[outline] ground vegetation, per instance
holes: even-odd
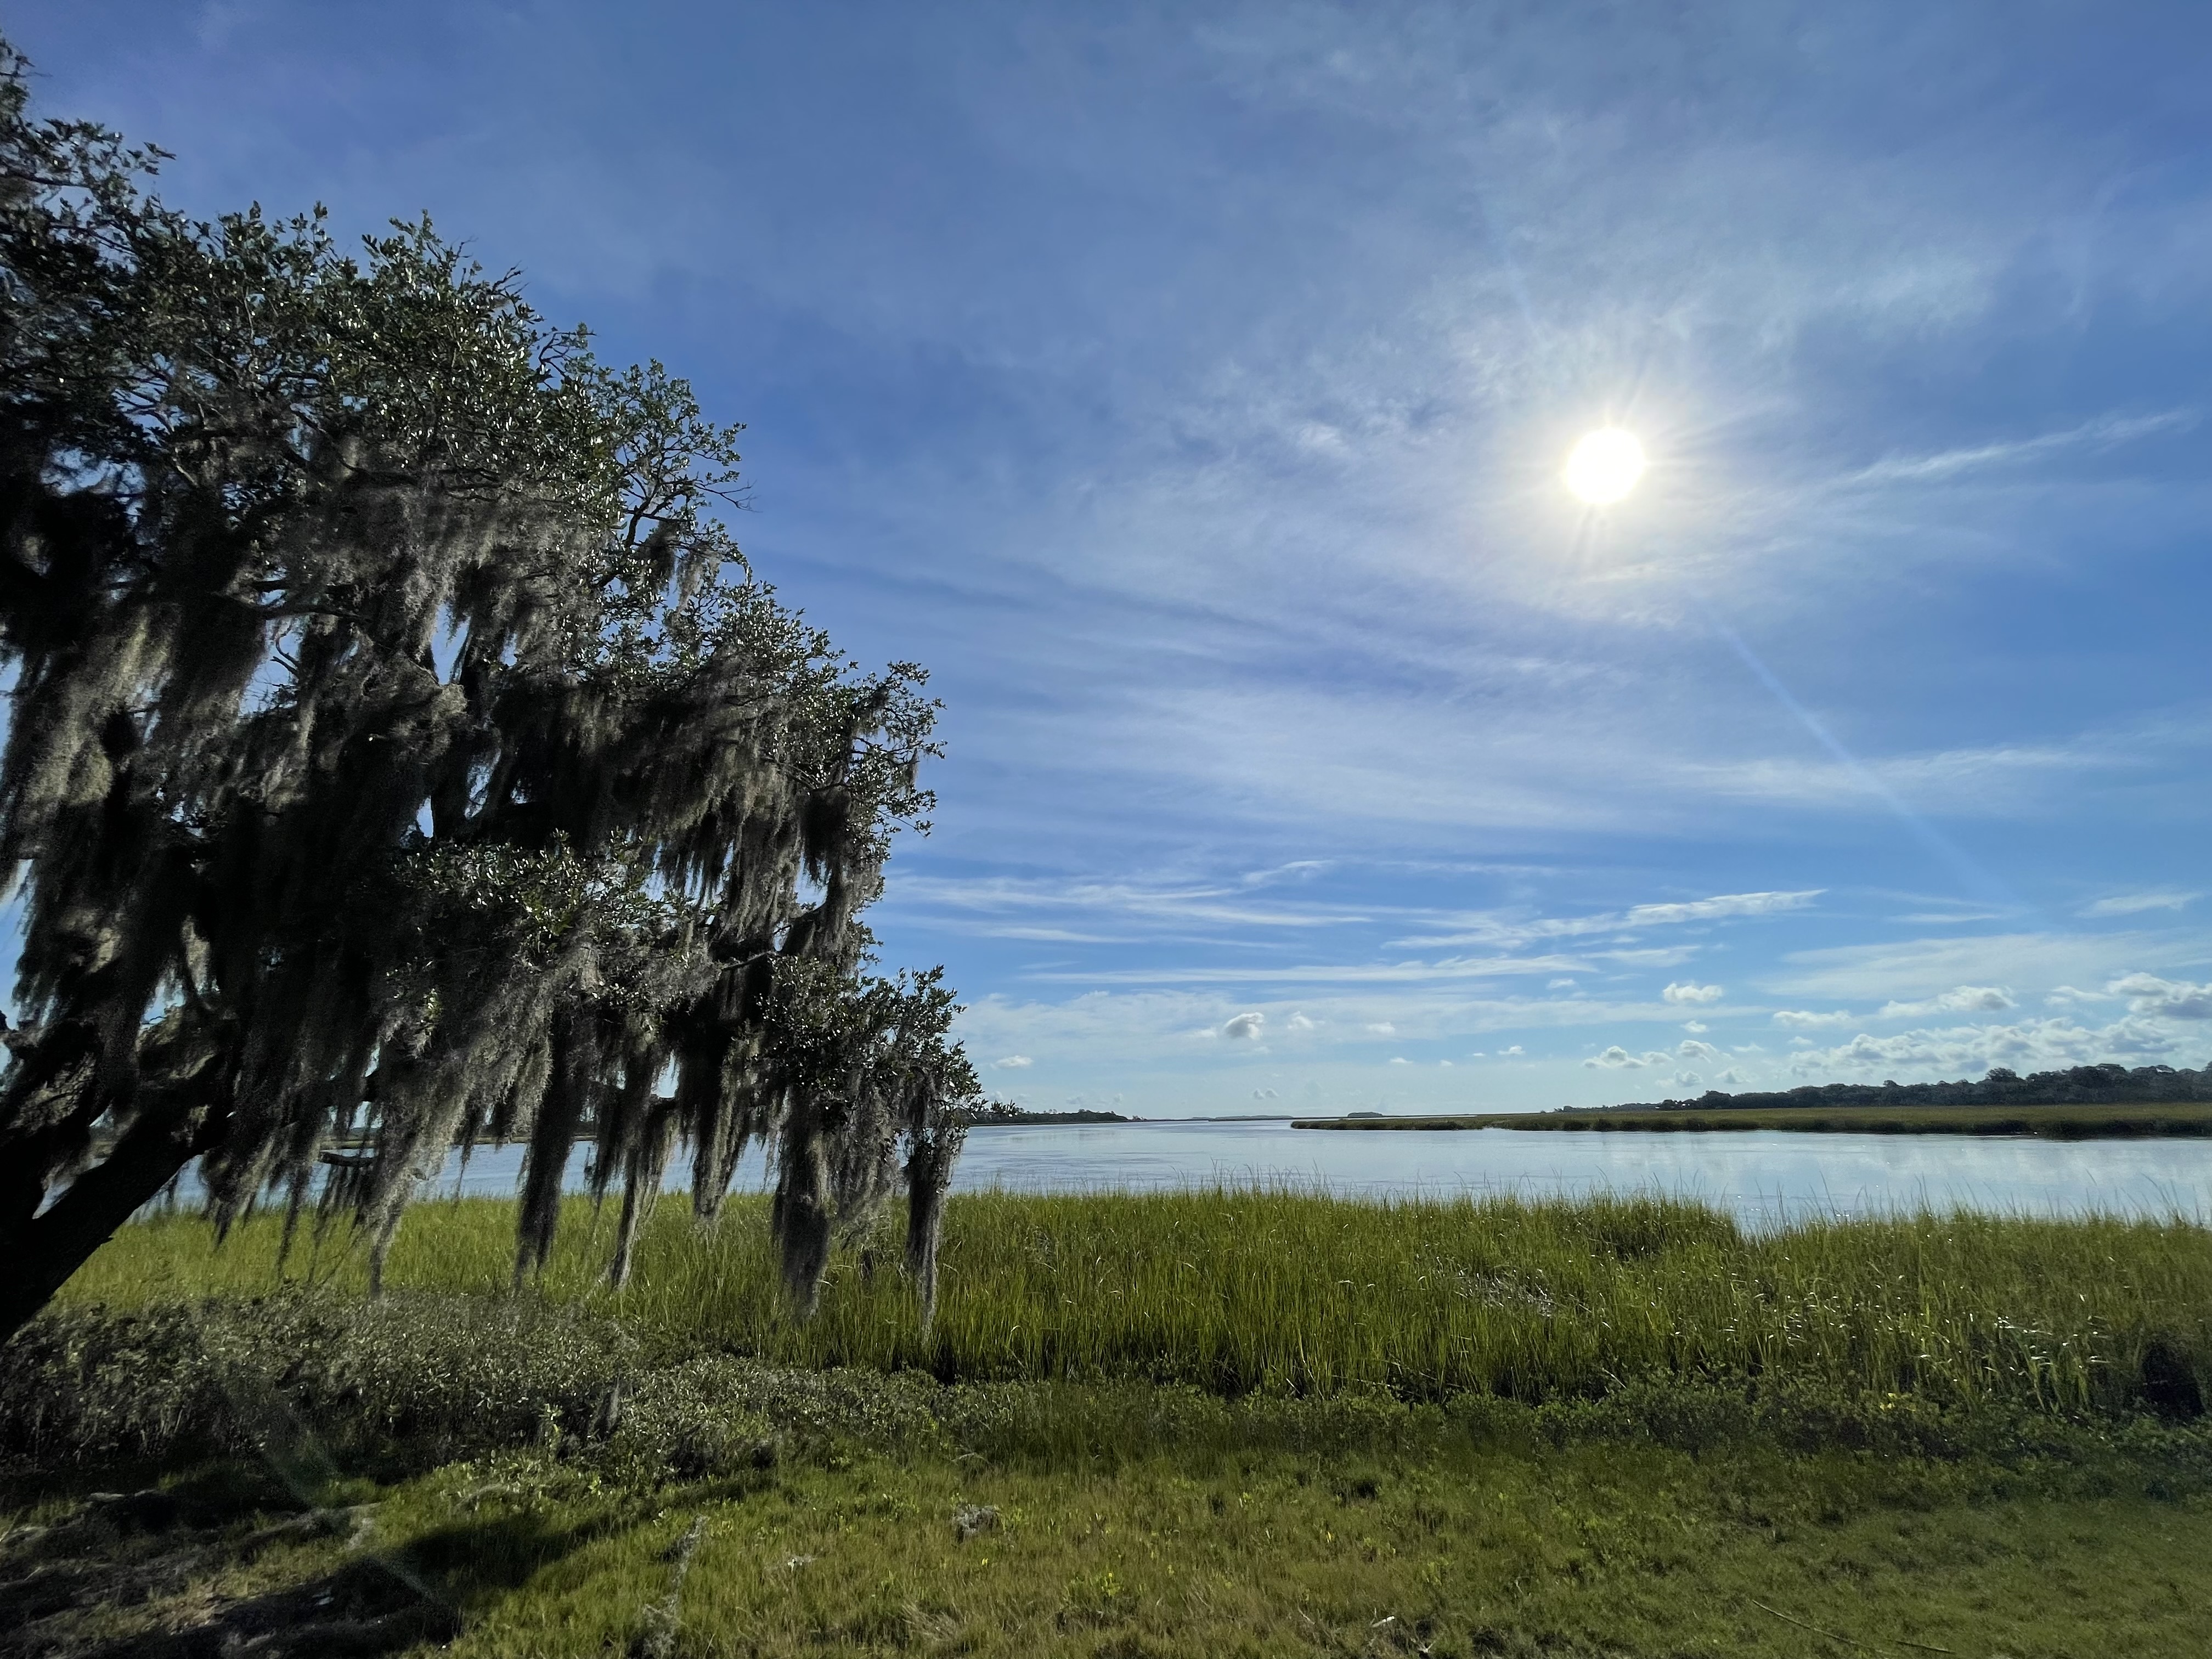
[[[572,1215],[539,1288],[517,1297],[503,1273],[510,1215],[467,1202],[420,1210],[390,1258],[386,1296],[370,1301],[358,1261],[286,1270],[258,1221],[211,1255],[204,1232],[161,1223],[130,1228],[49,1312],[0,1352],[0,1620],[6,1653],[448,1651],[477,1654],[1572,1655],[2172,1655],[2195,1642],[2212,1541],[2212,1441],[2201,1413],[2212,1252],[2191,1224],[1916,1217],[1751,1236],[1696,1205],[1370,1206],[1229,1192],[1134,1199],[956,1198],[948,1212],[937,1371],[917,1370],[918,1312],[866,1268],[866,1241],[835,1262],[814,1322],[727,1298],[699,1310],[637,1295],[693,1249],[734,1251],[732,1286],[773,1249],[766,1206],[732,1206],[714,1233],[649,1224],[645,1272],[619,1295],[606,1285]],[[1415,1370],[1362,1367],[1438,1339],[1522,1357],[1510,1386],[1437,1390]],[[1248,1335],[1303,1329],[1328,1366],[1191,1364],[1249,1301]],[[2083,1343],[2122,1382],[2053,1389],[2040,1358]],[[1946,1334],[1996,1361],[1899,1371],[1906,1341]],[[1438,1328],[1425,1292],[1452,1266],[1453,1299],[1510,1316]],[[959,1315],[970,1297],[996,1328],[1057,1316],[1057,1338],[1036,1348]],[[1656,1349],[1638,1297],[1698,1341]],[[1746,1347],[1720,1340],[1729,1317],[1765,1333]]]

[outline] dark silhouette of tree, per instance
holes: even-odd
[[[677,1147],[690,1150],[694,1209],[713,1218],[748,1143],[771,1142],[777,1168],[774,1222],[792,1292],[810,1305],[837,1229],[862,1222],[906,1178],[910,1263],[929,1297],[939,1206],[975,1077],[945,1030],[955,1007],[935,972],[877,978],[864,924],[892,834],[932,805],[915,781],[936,712],[911,664],[862,675],[757,580],[714,514],[739,499],[735,442],[658,363],[617,373],[419,222],[343,254],[316,216],[191,222],[148,193],[161,155],[88,125],[31,119],[21,58],[0,44],[0,635],[11,700],[0,778],[0,857],[20,879],[25,935],[0,1108],[0,1336],[22,1324],[102,1240],[198,1157],[220,1226],[272,1194],[293,1221],[350,1215],[379,1270],[411,1191],[457,1142],[525,1141],[517,1277],[545,1260],[571,1145],[589,1137],[594,1192],[623,1188],[615,1277]]]

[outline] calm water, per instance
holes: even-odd
[[[2212,1216],[2212,1140],[2053,1141],[2024,1139],[1729,1132],[1666,1133],[1506,1131],[1320,1132],[1291,1130],[1286,1122],[1178,1122],[1080,1127],[980,1127],[971,1132],[954,1181],[956,1190],[1138,1190],[1219,1183],[1294,1184],[1347,1195],[1514,1194],[1534,1196],[1645,1189],[1701,1199],[1755,1224],[1807,1213],[1856,1213],[1928,1206],[2052,1214],[2098,1211]],[[521,1154],[514,1149],[478,1151],[463,1173],[456,1157],[434,1190],[501,1195],[514,1191]],[[739,1170],[739,1188],[761,1188],[766,1173],[757,1153]],[[570,1184],[582,1186],[585,1154],[580,1150],[570,1164]],[[672,1170],[671,1185],[683,1185],[685,1168]]]

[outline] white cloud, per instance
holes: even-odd
[[[1564,988],[1577,988],[1577,982],[1573,977],[1555,977],[1548,981],[1547,988],[1555,990]]]
[[[1265,1023],[1264,1012],[1255,1011],[1237,1014],[1226,1020],[1220,1028],[1220,1033],[1225,1038],[1232,1040],[1256,1041],[1261,1037]]]
[[[1695,1087],[1701,1084],[1702,1079],[1698,1073],[1685,1071],[1676,1073],[1673,1079],[1674,1085],[1681,1087]]]
[[[2084,990],[2070,985],[2061,985],[2055,988],[2044,997],[2045,1006],[2060,1008],[2075,1007],[2112,1000],[2112,994]]]
[[[1812,1011],[1781,1010],[1772,1015],[1773,1024],[1786,1029],[1812,1029],[1844,1024],[1851,1022],[1856,1017],[1845,1010],[1836,1010],[1826,1013]]]
[[[1873,1018],[1883,1019],[1925,1018],[1933,1014],[2009,1011],[2017,1006],[2009,991],[2002,988],[1962,985],[1931,998],[1910,1002],[1893,1000],[1886,1004]]]
[[[1796,911],[1808,906],[1825,889],[1723,895],[1692,901],[1640,903],[1622,911],[1601,912],[1582,916],[1513,920],[1508,915],[1474,915],[1461,917],[1457,931],[1407,939],[1398,943],[1429,946],[1478,944],[1511,949],[1535,942]]]
[[[2204,895],[2196,890],[2162,890],[2110,896],[2081,907],[2075,914],[2086,918],[2136,915],[2151,910],[2164,909],[2178,911]]]
[[[2087,1028],[2066,1018],[2025,1020],[2013,1024],[1964,1025],[1937,1030],[1922,1029],[1882,1038],[1863,1033],[1847,1043],[1828,1049],[1812,1048],[1792,1058],[1791,1071],[1802,1077],[1817,1078],[1839,1073],[1923,1079],[1966,1075],[1997,1065],[2024,1073],[2106,1061],[2142,1066],[2179,1049],[2181,1038],[2153,1018],[2132,1015],[2099,1029]]]
[[[2112,975],[2179,966],[2203,959],[2205,940],[2139,932],[2050,932],[1936,938],[1796,951],[1784,957],[1788,966],[1767,987],[1778,995],[1845,1000],[1881,1000],[1934,995],[1963,984],[2094,984]]]
[[[1724,994],[1723,988],[1718,985],[1701,985],[1689,981],[1670,983],[1663,988],[1662,995],[1668,1003],[1678,1005],[1707,1005],[1719,1000]]]
[[[1030,1067],[1034,1063],[1030,1056],[1017,1054],[1006,1056],[992,1063],[994,1069],[1016,1069]]]
[[[1252,1091],[1252,1097],[1256,1100],[1273,1100],[1278,1098],[1278,1091],[1272,1088],[1261,1088]]]
[[[1364,1028],[1369,1033],[1382,1036],[1392,1036],[1396,1034],[1395,1025],[1389,1021],[1369,1023]]]
[[[1393,1066],[1410,1066],[1413,1063],[1410,1060],[1404,1057],[1393,1057],[1388,1063]]]
[[[1518,1056],[1524,1054],[1524,1048],[1520,1045],[1513,1045],[1500,1051],[1502,1054],[1506,1055]]]
[[[1299,1032],[1308,1031],[1317,1029],[1321,1022],[1313,1019],[1300,1011],[1292,1012],[1285,1023],[1288,1030]]]
[[[1624,925],[1632,927],[1702,921],[1729,917],[1768,915],[1802,909],[1825,890],[1805,890],[1794,891],[1767,891],[1721,896],[1683,902],[1646,903],[1632,907],[1626,914]]]
[[[2070,428],[2029,437],[1954,449],[1917,457],[1886,457],[1847,479],[1849,483],[1889,483],[1945,481],[1966,472],[1999,466],[2059,450],[2075,447],[2107,447],[2158,433],[2195,426],[2199,416],[2191,410],[2174,410],[2148,416],[2104,416]]]
[[[1717,1073],[1713,1080],[1716,1085],[1726,1088],[1741,1088],[1748,1079],[1732,1067]]]
[[[1694,1035],[1702,1035],[1710,1030],[1709,1025],[1704,1021],[1693,1019],[1684,1023],[1682,1029]]]
[[[1676,1053],[1682,1060],[1713,1062],[1720,1060],[1723,1057],[1720,1049],[1708,1043],[1692,1039],[1686,1039],[1677,1046]]]
[[[1667,1066],[1672,1062],[1672,1057],[1662,1051],[1651,1050],[1639,1055],[1632,1054],[1618,1044],[1607,1048],[1597,1055],[1583,1061],[1583,1066],[1614,1069],[1637,1068]]]
[[[2135,974],[2113,981],[2108,988],[2113,994],[2129,996],[2130,1014],[2145,1017],[2175,1018],[2190,1021],[2212,1020],[2212,985],[2167,981],[2148,974]]]
[[[1084,912],[1142,934],[1158,931],[1157,923],[1184,927],[1194,923],[1287,929],[1328,927],[1367,921],[1364,913],[1337,907],[1295,903],[1255,903],[1242,896],[1276,872],[1237,882],[1178,883],[1140,879],[1084,878],[1044,880],[1000,876],[957,879],[921,873],[905,875],[899,883],[900,902],[944,912],[998,915],[1051,910]],[[1073,939],[1088,942],[1128,936],[994,924],[981,930],[991,936]]]

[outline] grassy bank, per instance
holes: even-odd
[[[566,1654],[1474,1655],[2171,1654],[2191,1650],[2212,1582],[2211,1234],[2193,1224],[1936,1216],[1814,1224],[1753,1237],[1699,1206],[1644,1200],[1357,1204],[1286,1192],[955,1200],[948,1218],[941,1316],[925,1336],[886,1242],[858,1241],[840,1256],[812,1324],[782,1311],[757,1205],[703,1233],[673,1204],[653,1218],[637,1284],[617,1298],[598,1282],[608,1239],[578,1204],[542,1283],[511,1295],[512,1206],[472,1200],[410,1212],[380,1304],[362,1298],[359,1261],[337,1238],[298,1252],[280,1286],[272,1224],[257,1218],[217,1251],[197,1221],[160,1217],[125,1230],[0,1362],[0,1656],[173,1652]]]
[[[1291,1127],[1318,1130],[1379,1131],[1502,1129],[1547,1132],[1668,1132],[1771,1130],[1799,1133],[2031,1136],[2066,1139],[2212,1137],[2212,1103],[2186,1102],[2168,1103],[2027,1106],[1869,1106],[1725,1109],[1626,1109],[1294,1120]]]
[[[601,1284],[611,1220],[574,1201],[539,1288],[556,1303],[617,1314],[629,1328],[788,1364],[925,1370],[945,1380],[1134,1379],[1183,1382],[1214,1392],[1383,1390],[1406,1399],[1443,1399],[1470,1390],[1530,1401],[1600,1393],[1626,1376],[1782,1376],[1948,1401],[1997,1398],[2055,1410],[2121,1410],[2161,1376],[2212,1394],[2212,1233],[2195,1224],[2105,1218],[2045,1220],[1965,1214],[1814,1221],[1759,1235],[1698,1204],[1646,1199],[1352,1203],[1293,1192],[1213,1191],[1144,1194],[957,1196],[947,1209],[937,1322],[926,1333],[888,1243],[841,1252],[811,1322],[793,1322],[778,1291],[761,1206],[741,1201],[717,1230],[700,1230],[680,1203],[665,1203],[647,1224],[634,1286],[617,1298]],[[120,1307],[156,1299],[265,1292],[277,1282],[274,1218],[250,1221],[219,1249],[197,1220],[177,1216],[127,1228],[70,1284],[67,1298]],[[503,1291],[511,1276],[514,1212],[508,1203],[472,1200],[420,1205],[409,1214],[387,1273],[398,1287],[477,1295]],[[358,1289],[362,1262],[337,1243],[295,1252],[294,1275]]]
[[[2031,1411],[1680,1380],[1535,1406],[1477,1395],[1416,1404],[1363,1392],[1237,1399],[1146,1383],[940,1383],[914,1375],[779,1370],[729,1356],[655,1357],[623,1326],[529,1300],[397,1292],[380,1304],[297,1291],[263,1301],[58,1314],[0,1356],[0,1438],[33,1461],[0,1470],[0,1655],[453,1653],[473,1656],[952,1654],[1147,1656],[1294,1654],[1586,1656],[1938,1651],[1982,1656],[2166,1656],[2194,1650],[2212,1554],[2212,1431],[2137,1416],[2075,1421]]]

